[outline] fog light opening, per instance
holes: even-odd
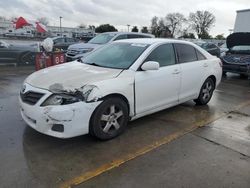
[[[52,128],[50,129],[57,132],[64,132],[64,125],[60,124],[53,124]]]

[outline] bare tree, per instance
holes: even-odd
[[[175,35],[178,31],[179,33],[182,28],[183,23],[187,22],[186,21],[186,20],[183,14],[177,13],[171,13],[167,14],[165,18],[166,24],[167,25],[169,30],[170,30],[172,36],[176,36]]]
[[[89,25],[88,28],[89,29],[94,31],[95,30],[95,26],[93,25]]]
[[[216,20],[214,15],[208,11],[197,11],[194,13],[190,13],[189,18],[190,23],[195,32],[197,33],[198,37],[199,38],[203,38],[209,36],[209,34],[208,34],[211,27],[212,27]]]
[[[143,26],[141,30],[142,33],[148,33],[148,28],[145,26]]]
[[[130,31],[134,32],[138,32],[139,31],[137,27],[138,26],[133,26],[132,30]]]
[[[86,29],[87,27],[87,25],[83,23],[79,24],[78,28],[82,28]]]
[[[159,18],[156,16],[154,16],[151,20],[151,33],[157,37],[158,37],[158,22]]]
[[[172,37],[172,36],[168,27],[165,23],[165,22],[164,18],[159,18],[155,16],[155,17],[152,18],[151,23],[151,33],[155,35],[155,37],[161,37],[168,38]]]
[[[36,19],[41,23],[46,26],[49,25],[49,21],[48,18],[44,17],[41,17]]]
[[[95,32],[97,33],[110,32],[117,31],[117,30],[113,25],[107,24],[103,24],[95,28]]]

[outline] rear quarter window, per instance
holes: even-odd
[[[199,60],[203,60],[207,59],[199,50],[195,49],[196,51],[198,61]]]

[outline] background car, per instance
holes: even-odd
[[[111,139],[122,133],[125,129],[129,120],[133,120],[190,100],[194,100],[197,105],[206,105],[210,100],[216,87],[220,83],[222,72],[221,61],[193,43],[175,40],[159,39],[134,39],[118,41],[106,45],[94,51],[79,61],[63,64],[43,70],[34,73],[27,78],[20,93],[20,98],[21,114],[26,123],[38,131],[45,134],[61,138],[68,138],[89,133],[98,138],[104,140]]]
[[[222,57],[223,57],[223,56],[227,54],[225,53],[229,50],[226,43],[223,43],[223,44],[219,46],[221,55],[219,56]]]
[[[54,43],[54,50],[58,50],[56,49],[66,51],[69,46],[76,43],[80,42],[80,40],[75,38],[66,37],[62,37],[58,36],[60,37],[53,37],[52,39]]]
[[[67,61],[70,61],[78,59],[82,57],[88,53],[108,43],[110,43],[114,41],[125,39],[142,38],[154,38],[154,35],[148,34],[139,33],[127,32],[107,32],[100,34],[95,37],[92,39],[87,43],[81,43],[73,45],[70,45],[66,53]]]
[[[227,46],[229,49],[226,53],[226,55],[221,58],[221,59],[223,63],[223,73],[226,74],[227,72],[231,72],[240,74],[243,77],[250,77],[250,33],[234,33],[230,35],[229,35],[226,40]]]
[[[201,42],[195,42],[195,44],[201,47],[211,54],[212,55],[219,57],[221,56],[220,48],[215,44],[210,42],[203,42],[199,41]]]
[[[34,62],[35,52],[38,52],[39,50],[39,46],[37,43],[31,44],[9,44],[8,42],[4,41],[0,41],[0,63],[9,64],[7,63],[24,64],[33,64]]]

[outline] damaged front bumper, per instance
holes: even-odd
[[[82,101],[66,105],[60,105],[40,106],[52,93],[49,91],[33,87],[30,85],[26,84],[26,88],[25,92],[35,92],[45,94],[34,104],[29,104],[19,97],[22,118],[29,126],[41,133],[52,136],[62,138],[69,138],[81,135],[87,134],[89,131],[89,123],[91,116],[95,109],[102,101],[98,101],[89,103]]]

